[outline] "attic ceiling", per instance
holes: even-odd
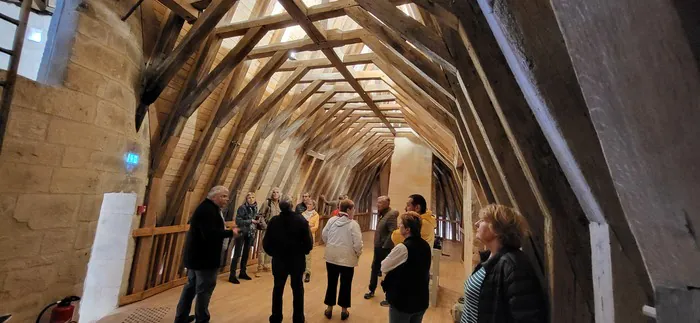
[[[455,137],[458,113],[448,74],[455,72],[452,60],[439,33],[451,23],[439,26],[425,9],[405,0],[377,1],[355,0],[324,1],[318,0],[222,0],[204,1],[161,0],[151,3],[160,26],[144,75],[139,107],[136,113],[136,127],[141,127],[147,115],[151,137],[151,177],[167,179],[168,196],[174,197],[173,208],[167,212],[172,218],[190,190],[219,184],[229,185],[233,190],[242,188],[247,177],[239,173],[253,171],[241,160],[252,161],[265,150],[262,175],[255,175],[258,186],[271,159],[269,152],[281,145],[288,145],[288,150],[314,157],[333,167],[348,167],[356,173],[382,166],[392,155],[395,137],[418,137],[439,158],[452,169],[462,164],[462,155]]]

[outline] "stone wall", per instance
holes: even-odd
[[[17,322],[33,321],[43,305],[71,294],[81,295],[91,246],[93,242],[103,194],[107,192],[136,192],[140,204],[145,190],[149,144],[147,124],[137,134],[134,129],[135,93],[143,63],[141,26],[137,15],[123,23],[118,17],[128,9],[130,1],[85,0],[79,7],[78,23],[63,84],[59,87],[48,87],[23,78],[18,80],[4,145],[0,158],[0,313],[11,312]],[[141,164],[131,173],[126,172],[123,155],[128,151],[135,151],[141,154]]]
[[[432,198],[432,151],[427,147],[423,143],[419,138],[414,137],[410,138],[396,137],[394,140],[395,147],[391,159],[391,175],[389,181],[388,195],[391,200],[391,205],[393,209],[403,210],[408,196],[415,193],[423,195],[426,200],[428,207],[430,207]]]

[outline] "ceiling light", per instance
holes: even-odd
[[[297,60],[296,56],[296,52],[294,51],[290,51],[289,54],[289,60],[295,61]]]

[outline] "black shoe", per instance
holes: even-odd
[[[382,300],[380,303],[381,306],[384,307],[389,307],[390,305],[387,300]]]
[[[341,312],[341,320],[343,320],[343,321],[347,319],[350,315],[350,313],[346,311],[342,311],[344,312]]]
[[[327,319],[331,319],[332,317],[332,309],[327,309],[324,311],[324,315]]]
[[[187,319],[187,322],[190,323],[195,321],[195,315],[189,315]]]
[[[307,273],[306,272],[304,282],[307,283],[311,282],[310,281],[310,275],[311,274]]]
[[[239,275],[239,279],[247,280],[251,280],[253,279],[244,272],[240,274]]]
[[[229,277],[229,280],[227,280],[231,283],[236,284],[240,284],[240,281],[235,277]]]
[[[369,291],[371,292],[366,292],[368,293],[364,294],[364,299],[370,299],[374,297],[374,293],[373,291]]]

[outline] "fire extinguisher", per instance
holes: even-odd
[[[72,320],[75,308],[75,307],[72,303],[80,300],[80,297],[76,296],[69,296],[57,302],[52,303],[48,305],[42,310],[37,318],[36,323],[39,323],[45,311],[51,307],[56,305],[56,307],[52,309],[49,323],[66,323],[73,322]]]

